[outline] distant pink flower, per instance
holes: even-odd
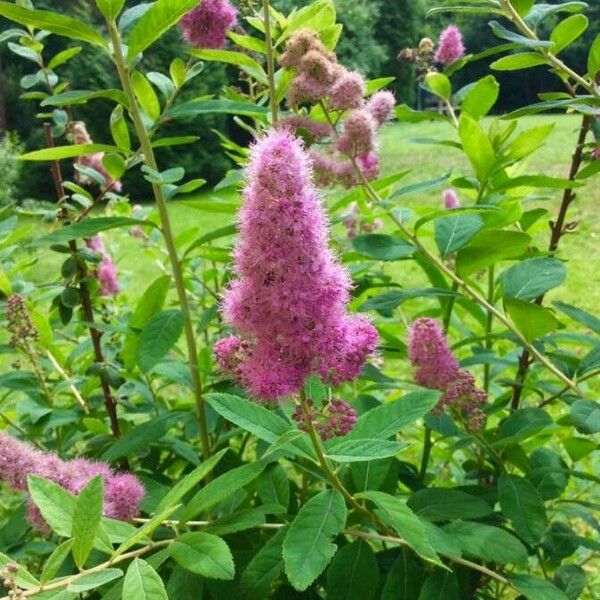
[[[454,209],[460,207],[461,204],[458,196],[454,189],[448,188],[443,191],[442,197],[443,195],[443,203],[446,209]]]
[[[104,189],[118,192],[122,192],[122,185],[121,181],[112,179],[104,167],[103,160],[105,154],[103,151],[91,154],[81,156],[77,159],[76,164],[92,169],[101,175],[105,179]],[[84,185],[88,185],[92,183],[92,179],[83,173],[79,172],[77,174],[77,180]]]
[[[376,123],[374,119],[368,111],[364,109],[357,109],[350,112],[344,122],[344,130],[338,139],[337,144],[337,149],[343,154],[351,158],[371,153],[375,147],[375,139]]]
[[[303,130],[309,134],[309,136],[316,140],[332,135],[333,131],[331,126],[327,123],[314,121],[314,120],[307,116],[299,115],[290,115],[279,120],[277,127],[280,129],[285,129],[298,136],[298,130]]]
[[[105,255],[97,270],[97,277],[100,284],[102,296],[114,296],[119,293],[119,289],[117,267],[111,258],[107,255]]]
[[[365,81],[361,74],[357,72],[345,71],[337,80],[332,87],[329,95],[330,105],[333,109],[339,111],[358,108],[362,105],[365,91]]]
[[[91,250],[99,254],[104,255],[106,251],[105,246],[101,237],[99,233],[90,238],[85,240],[85,245]]]
[[[360,155],[357,160],[360,169],[368,181],[376,178],[379,174],[379,169],[380,163],[379,158],[376,153],[371,152],[371,153]]]
[[[438,47],[434,56],[434,60],[445,65],[450,65],[465,55],[465,50],[462,35],[458,27],[454,25],[449,25],[442,33],[438,42]]]
[[[133,474],[113,472],[107,464],[80,458],[64,462],[54,454],[41,452],[22,442],[0,431],[0,479],[17,491],[28,491],[27,478],[32,474],[52,481],[73,494],[78,494],[93,477],[101,475],[105,482],[103,515],[120,520],[130,520],[138,514],[140,502],[144,494],[144,488]],[[38,529],[47,531],[47,527],[37,507],[30,501],[28,513],[30,522]]]
[[[443,394],[435,410],[440,411],[445,407],[449,407],[459,410],[467,419],[467,428],[474,430],[480,430],[485,424],[485,414],[482,408],[488,400],[486,392],[478,388],[472,375],[468,372],[460,369],[459,363],[452,353],[441,327],[435,320],[428,318],[419,318],[411,324],[409,334],[408,353],[411,364],[416,369],[414,377],[417,384],[427,388],[441,390]]]
[[[395,97],[391,92],[384,90],[375,93],[368,101],[366,107],[375,120],[378,125],[381,126],[392,117],[393,112],[395,105]]]
[[[600,160],[600,146],[597,146],[596,148],[592,150],[591,154],[592,158],[599,160]]]
[[[227,41],[226,34],[235,25],[237,18],[237,9],[227,0],[203,0],[198,6],[183,16],[179,23],[184,39],[198,48],[217,49],[224,47]]]
[[[300,141],[286,131],[271,131],[253,146],[247,171],[243,205],[239,217],[240,237],[234,256],[236,277],[224,295],[221,309],[226,321],[239,332],[239,340],[245,342],[242,353],[234,337],[216,347],[219,362],[231,371],[232,360],[235,377],[255,398],[270,401],[298,392],[309,375],[319,375],[326,382],[336,385],[358,377],[368,356],[374,352],[378,342],[377,334],[372,324],[362,316],[347,314],[346,309],[351,285],[349,275],[339,264],[327,246],[328,235],[326,218],[322,203],[311,183],[310,161]]]

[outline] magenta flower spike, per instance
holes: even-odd
[[[104,478],[105,488],[103,514],[114,519],[129,521],[138,514],[140,502],[144,494],[144,488],[133,474],[114,472],[107,464],[82,458],[64,461],[54,454],[40,451],[0,431],[0,479],[17,491],[26,491],[28,486],[27,479],[32,474],[52,481],[73,494],[78,494],[93,477],[100,475]],[[48,529],[37,507],[30,502],[29,509],[29,519],[33,526],[43,531]]]
[[[454,25],[450,25],[442,32],[438,43],[438,47],[434,56],[434,60],[445,65],[449,65],[455,62],[459,59],[464,56],[465,52],[462,35],[458,27]]]
[[[237,22],[237,9],[227,0],[203,0],[198,6],[183,16],[179,23],[184,39],[197,48],[216,49],[223,48],[227,40],[227,33]]]
[[[351,285],[350,278],[328,247],[328,226],[321,200],[311,182],[311,162],[300,141],[287,131],[271,131],[253,146],[247,171],[243,205],[239,217],[239,241],[234,255],[236,278],[224,295],[221,309],[225,319],[240,334],[220,341],[215,348],[218,362],[257,400],[273,401],[298,392],[309,375],[320,375],[325,382],[337,385],[358,376],[368,356],[376,350],[378,338],[375,328],[365,317],[347,314],[346,309]]]
[[[443,191],[442,195],[444,207],[447,209],[452,209],[459,208],[461,204],[458,196],[455,190],[451,188],[448,188]]]

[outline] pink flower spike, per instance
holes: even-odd
[[[380,126],[392,118],[395,105],[395,97],[391,92],[384,90],[375,93],[367,103],[366,107],[377,123]]]
[[[365,81],[361,74],[357,72],[345,72],[334,84],[330,92],[330,105],[335,110],[341,111],[350,109],[359,108],[362,104],[365,91]]]
[[[446,209],[454,209],[460,207],[461,204],[458,196],[454,189],[448,188],[443,191],[442,197],[443,195],[443,204]]]
[[[227,0],[203,0],[198,6],[183,16],[179,23],[184,39],[197,48],[217,49],[222,48],[226,45],[228,31],[237,23],[237,9]]]
[[[226,322],[237,330],[239,337],[227,338],[216,345],[217,360],[254,398],[273,402],[299,391],[306,377],[319,374],[328,382],[337,384],[356,377],[377,344],[377,333],[369,321],[346,313],[346,305],[349,300],[350,278],[329,249],[327,222],[322,202],[311,182],[311,162],[300,141],[286,130],[269,131],[252,147],[244,192],[244,202],[239,217],[239,239],[234,255],[236,277],[224,294],[221,309]]]
[[[101,295],[106,296],[116,296],[119,292],[119,287],[117,275],[117,268],[115,264],[109,256],[105,255],[97,271],[97,276],[101,289]]]
[[[465,52],[462,35],[458,27],[454,25],[449,25],[442,33],[439,40],[437,50],[434,56],[434,60],[445,65],[449,65],[455,62],[459,59],[464,56]]]

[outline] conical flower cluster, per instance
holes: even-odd
[[[415,369],[415,382],[421,386],[442,391],[443,395],[436,408],[439,412],[446,407],[454,408],[466,416],[468,428],[475,431],[481,430],[485,423],[485,415],[482,408],[487,401],[487,393],[477,387],[473,376],[468,372],[461,369],[448,344],[440,325],[432,319],[426,318],[419,318],[411,324],[409,335],[409,356],[411,363]]]
[[[113,472],[107,464],[83,459],[64,461],[54,454],[42,452],[0,431],[0,479],[15,490],[26,491],[28,486],[27,478],[32,474],[52,481],[73,494],[78,494],[92,478],[99,475],[103,476],[105,488],[103,512],[105,516],[124,521],[129,521],[138,514],[140,502],[144,494],[144,488],[133,474]],[[47,527],[37,507],[30,501],[29,510],[29,519],[33,526],[44,531]]]
[[[358,376],[368,356],[376,349],[378,338],[373,325],[363,317],[346,313],[351,281],[328,247],[328,227],[321,200],[311,182],[311,164],[301,142],[286,130],[270,132],[252,147],[239,223],[240,235],[235,254],[235,269],[237,277],[224,295],[222,309],[225,320],[241,334],[220,341],[215,349],[219,364],[235,377],[256,399],[271,401],[298,392],[309,375],[319,375],[325,382],[337,385]]]
[[[202,0],[198,6],[183,16],[179,23],[184,39],[198,48],[217,49],[224,47],[227,41],[226,34],[235,25],[237,18],[237,9],[227,0]]]

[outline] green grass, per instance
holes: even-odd
[[[594,312],[600,298],[600,255],[595,251],[600,235],[600,188],[592,183],[581,190],[570,210],[568,220],[578,222],[576,233],[562,238],[559,256],[568,262],[568,279],[566,284],[551,294],[551,298],[571,303]],[[436,122],[417,124],[395,124],[386,128],[381,136],[382,171],[384,175],[410,169],[411,171],[399,185],[428,179],[452,170],[454,175],[471,173],[469,166],[461,153],[451,148],[412,143],[415,138],[455,139],[456,135],[451,126]],[[537,116],[523,119],[521,126],[527,128],[551,122],[555,124],[555,129],[542,148],[529,159],[526,172],[549,174],[566,177],[577,134],[579,119],[574,116]],[[133,290],[136,296],[161,272],[153,253],[124,231],[105,233],[105,238],[116,252],[123,288]],[[173,202],[169,208],[173,226],[183,248],[204,233],[231,222],[234,215],[213,213],[195,209],[185,202]],[[418,213],[425,212],[441,207],[441,188],[431,191],[403,197],[403,205]],[[421,271],[410,263],[402,262],[393,265],[394,275],[401,285],[416,286],[425,283]],[[39,257],[35,278],[45,282],[59,256],[43,255]],[[561,198],[561,190],[549,190],[545,201],[534,203],[549,209],[549,219],[557,213]],[[536,242],[542,250],[547,247],[549,237],[548,218],[538,223],[534,230]],[[207,191],[198,199],[219,201],[223,196]],[[472,201],[465,197],[465,203]]]

